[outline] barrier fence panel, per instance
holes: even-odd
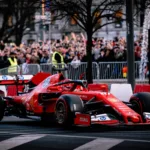
[[[0,70],[0,75],[15,75],[20,74],[20,66],[13,66],[13,67],[9,67],[1,69]],[[17,68],[17,71],[16,72],[12,72],[10,73],[8,69],[10,68],[14,69],[14,67]]]
[[[99,67],[97,63],[95,62],[93,62],[92,65],[92,71],[93,79],[98,79],[99,77],[99,72],[100,74],[99,70]]]
[[[83,74],[84,74],[85,77],[86,73],[87,63],[69,63],[67,64],[68,68],[68,72],[67,70],[68,74],[68,78],[70,79],[77,80],[75,79],[80,79],[80,75]]]
[[[40,64],[40,71],[43,72],[52,73],[52,64],[50,63],[43,63],[45,64]]]
[[[135,64],[135,78],[138,79],[139,79],[139,71],[140,61],[136,61]]]
[[[58,63],[55,67],[52,63],[51,65],[56,68],[52,70],[52,74],[56,74],[61,72],[64,76],[66,78],[68,78],[68,74],[66,68],[67,70],[67,65],[64,63]]]
[[[8,68],[2,68],[4,69],[0,69],[0,75],[8,75]]]
[[[21,70],[20,71],[22,75],[34,75],[38,73],[39,71],[40,73],[40,65],[38,64],[23,64],[21,65],[20,66]]]
[[[122,72],[122,68],[128,64],[125,62],[114,62],[116,63],[112,62],[100,62],[99,65],[99,79],[123,79]]]
[[[73,79],[73,80],[80,79],[80,75],[83,75],[84,78],[86,78],[86,73],[87,63],[71,63],[67,64],[68,66],[68,78]]]
[[[84,78],[82,79],[86,79],[86,72],[89,73],[85,70],[87,70],[87,63],[81,62],[83,63],[69,63],[67,64],[68,68],[68,72],[67,70],[68,74],[68,78],[73,79],[73,80],[80,79],[80,77],[82,74]],[[98,79],[99,73],[98,68],[98,64],[94,62],[92,64],[92,69],[93,79]]]
[[[127,66],[127,62],[100,62],[99,65],[99,79],[123,79],[128,77],[126,76],[125,78],[123,75],[123,67]],[[139,78],[139,63],[141,62],[135,62],[135,78]]]
[[[123,71],[122,71],[124,66],[127,66],[127,62],[102,62],[98,63],[94,62],[92,64],[92,68],[93,80],[98,82],[109,83],[126,83],[127,81],[127,76],[125,77],[123,77]],[[54,66],[50,63],[45,63],[47,64],[23,64],[19,66],[17,66],[17,72],[13,73],[13,74],[8,72],[8,68],[6,68],[0,69],[0,74],[3,75],[14,75],[18,74],[27,75],[34,75],[39,72],[47,72],[53,74],[55,74],[59,72],[60,71],[53,71],[52,67]],[[64,71],[61,71],[64,75],[67,78],[71,79],[76,80],[80,79],[80,75],[83,75],[83,79],[86,79],[86,73],[87,63],[85,62],[81,63],[68,63],[67,65],[65,64],[58,64],[58,68],[62,68],[67,66],[68,70]],[[139,63],[141,62],[135,62],[135,73],[136,83],[144,84],[149,82],[147,76],[144,77],[147,77],[143,80],[139,78]]]
[[[46,72],[51,74],[55,74],[59,72],[62,72],[65,77],[67,78],[68,77],[67,72],[68,71],[61,71],[61,68],[62,70],[65,66],[67,69],[67,65],[66,64],[62,64],[60,63],[56,65],[58,66],[54,66],[57,68],[55,69],[60,68],[60,71],[57,71],[53,70],[54,65],[51,63],[46,63],[44,64],[40,64],[41,73],[42,72]]]

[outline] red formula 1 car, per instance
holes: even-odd
[[[29,84],[29,91],[20,95],[16,96],[12,96],[0,97],[0,121],[4,115],[14,115],[20,117],[29,118],[36,117],[40,117],[42,121],[49,121],[53,120],[57,123],[61,125],[82,125],[89,126],[92,124],[105,124],[110,125],[127,124],[146,124],[150,123],[150,93],[137,93],[132,96],[128,102],[124,102],[118,99],[109,92],[107,85],[103,84],[99,84],[99,90],[95,91],[89,90],[83,82],[79,80],[72,80],[64,78],[63,74],[59,73],[54,75],[43,73],[38,73],[37,75],[33,76],[31,80],[27,81],[20,80],[14,81],[2,80],[0,84],[17,84],[18,87],[21,84]]]

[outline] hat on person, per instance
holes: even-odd
[[[15,55],[17,53],[13,52],[10,52],[10,55]]]

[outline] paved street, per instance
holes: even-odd
[[[139,150],[150,150],[150,128],[148,127],[124,128],[102,127],[104,126],[99,127],[87,128],[74,128],[66,129],[58,127],[54,125],[49,126],[41,124],[39,121],[35,121],[23,119],[19,119],[15,117],[6,117],[0,124],[0,150],[5,150],[9,149],[14,150],[25,150],[29,149],[34,150],[34,149],[39,150],[43,149],[44,150],[60,150],[58,149],[67,150],[98,150],[96,149],[105,150],[134,150],[132,149]]]

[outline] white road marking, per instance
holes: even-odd
[[[81,146],[73,150],[94,150],[98,149],[103,150],[107,150],[116,145],[124,141],[125,140],[113,139],[100,138],[96,139]]]
[[[13,135],[22,134],[26,134],[26,135],[23,136],[28,137],[30,138],[31,136],[31,138],[32,139],[28,141],[36,140],[36,139],[41,138],[45,136],[57,137],[62,138],[64,137],[69,138],[67,137],[74,138],[80,138],[89,139],[93,139],[95,141],[94,139],[98,139],[98,143],[100,141],[104,142],[102,141],[106,141],[107,142],[106,145],[107,145],[110,140],[110,142],[113,141],[116,146],[116,144],[117,140],[119,142],[119,140],[121,140],[120,142],[123,141],[142,142],[146,143],[150,143],[150,141],[148,140],[135,139],[131,139],[121,138],[123,139],[117,138],[106,138],[108,137],[103,138],[96,136],[89,136],[83,135],[85,136],[75,135],[70,135],[64,134],[66,135],[58,134],[46,134],[42,133],[42,134],[39,133],[35,135],[34,133],[34,135],[30,135],[26,133],[15,133],[5,132],[1,132],[3,133]],[[2,149],[2,147],[1,143],[3,142],[5,141],[3,141],[1,142],[0,143],[0,150],[5,150],[7,149]],[[23,141],[23,144],[28,142],[26,139],[24,143]],[[32,137],[36,137],[35,138],[34,140]],[[18,145],[16,146],[18,146],[22,144],[22,143]],[[4,144],[3,145],[7,144],[7,142]],[[16,139],[20,139],[20,135],[19,138]],[[101,146],[99,146],[100,148],[101,150]],[[87,150],[91,150],[93,149],[89,149]],[[112,144],[111,146],[113,146]],[[103,143],[104,144],[105,142]]]
[[[29,135],[23,135],[11,138],[0,142],[0,150],[7,150],[23,144],[30,142],[34,140],[36,140],[45,136],[47,135],[45,134],[37,134],[31,135],[27,134]]]
[[[64,135],[60,134],[55,134],[51,133],[53,134],[47,133],[49,134],[44,134],[47,136],[60,137],[64,138],[63,137],[69,138],[67,137],[73,138],[77,138],[90,139],[94,139],[101,138],[107,140],[107,139],[112,140],[117,139],[115,140],[120,139],[126,141],[142,142],[150,143],[150,140],[146,140],[136,139],[130,139],[122,138],[112,137],[114,138],[104,137],[106,138],[95,136],[90,136],[82,135],[84,136],[76,135],[70,135],[62,134]],[[1,133],[13,135],[20,134],[25,134],[26,135],[30,133],[21,132],[17,133],[3,132]],[[38,133],[38,135],[42,135],[45,133]]]
[[[47,136],[61,137],[68,137],[72,138],[70,137],[77,138],[82,138],[89,139],[94,138],[92,139],[96,138],[94,139],[100,138],[101,140],[101,138],[102,137],[94,136],[84,136],[72,135],[68,135],[54,134],[47,134]],[[129,141],[142,142],[146,142],[150,143],[150,141],[148,140],[140,140],[136,139],[138,140],[134,139],[127,139],[123,138],[120,140],[122,140],[126,141],[124,140]],[[121,138],[111,138],[107,137],[109,138],[106,137],[104,138],[102,138],[103,139],[107,140],[107,139],[111,140],[116,139],[116,140]]]

